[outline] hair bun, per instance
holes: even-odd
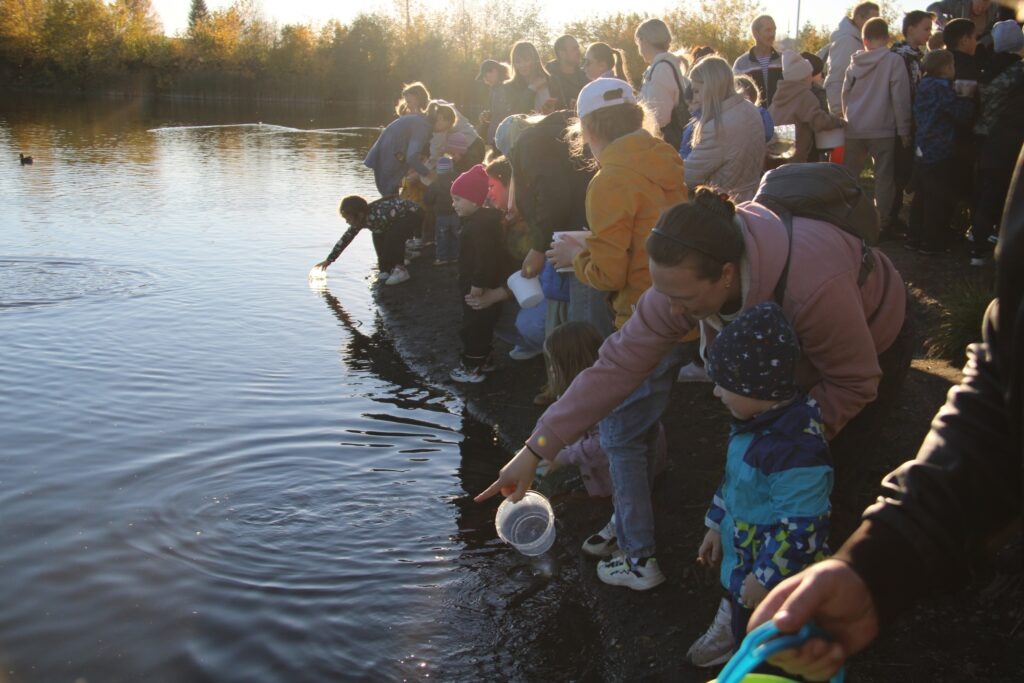
[[[734,217],[736,212],[736,207],[727,194],[719,192],[717,189],[706,186],[700,186],[695,190],[692,203],[698,206],[724,218],[731,221]]]

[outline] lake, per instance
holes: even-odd
[[[529,584],[538,571],[495,538],[492,506],[474,506],[467,495],[487,485],[504,459],[489,428],[462,416],[462,402],[443,390],[425,385],[396,356],[372,300],[373,252],[369,235],[362,234],[332,269],[326,288],[307,282],[308,269],[325,256],[345,228],[336,206],[345,193],[375,194],[371,174],[360,162],[376,134],[373,117],[319,110],[120,101],[61,101],[5,95],[0,104],[0,373],[0,676],[4,681],[256,681],[451,679],[510,675],[516,667],[495,651],[495,633],[502,629],[502,595]],[[34,166],[19,166],[18,152],[34,155]]]

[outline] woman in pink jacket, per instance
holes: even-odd
[[[671,384],[672,375],[661,368],[663,359],[676,352],[680,339],[695,327],[700,327],[702,354],[723,326],[747,309],[773,299],[791,247],[784,223],[767,208],[752,201],[735,207],[709,188],[699,188],[690,202],[669,209],[662,216],[647,242],[653,286],[640,297],[635,312],[618,332],[603,342],[598,363],[581,373],[565,393],[545,412],[527,443],[501,471],[497,480],[476,498],[481,501],[499,492],[518,501],[530,487],[540,459],[549,459],[636,393],[651,397],[634,403],[639,432],[653,428],[668,402],[668,391],[644,387],[654,382]],[[887,256],[873,249],[874,267],[862,286],[858,286],[862,253],[859,239],[825,222],[796,217],[793,224],[790,264],[781,306],[802,344],[797,383],[819,403],[837,464],[851,455],[835,438],[846,428],[850,435],[877,432],[877,423],[894,399],[909,366],[913,343],[906,319],[906,287]],[[621,559],[627,572],[635,572],[643,586],[644,560],[654,555],[654,537],[649,488],[638,481],[632,492],[630,532],[639,538],[618,539],[619,548],[642,548],[648,557]],[[630,463],[611,463],[612,468],[629,466],[640,478],[654,453]],[[617,531],[623,531],[623,512],[617,504]]]

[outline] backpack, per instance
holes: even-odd
[[[791,163],[769,171],[763,176],[754,201],[765,206],[777,214],[786,227],[789,245],[785,266],[775,289],[775,301],[780,304],[786,287],[792,250],[793,217],[798,216],[823,221],[860,239],[862,246],[861,268],[858,277],[858,286],[862,286],[875,267],[875,261],[871,245],[877,243],[880,230],[878,214],[870,197],[864,192],[856,178],[842,166],[832,163]]]
[[[661,128],[663,139],[679,151],[681,145],[684,129],[690,118],[690,113],[686,101],[686,92],[680,80],[678,70],[669,62],[663,60],[654,65],[651,70],[651,78],[653,78],[653,72],[657,65],[664,63],[672,67],[672,73],[678,87],[678,100],[672,111],[670,122],[665,126]]]

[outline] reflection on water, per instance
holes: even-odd
[[[19,150],[35,155],[36,165],[0,164],[0,377],[0,511],[0,671],[6,680],[304,680],[513,677],[524,669],[506,650],[510,611],[542,592],[558,572],[555,560],[525,561],[494,538],[493,505],[475,505],[467,494],[487,486],[503,459],[490,428],[462,417],[458,400],[418,379],[398,358],[376,314],[369,288],[373,260],[370,239],[359,239],[311,294],[305,275],[344,230],[336,209],[340,195],[372,192],[372,179],[359,164],[373,138],[372,120],[325,110],[240,111],[137,102],[77,103],[18,102],[0,101],[0,157],[16,160]]]

